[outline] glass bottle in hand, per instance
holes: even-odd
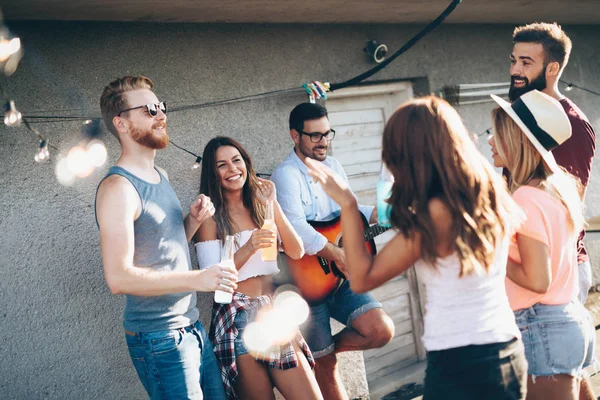
[[[274,219],[274,208],[272,199],[267,201],[265,219],[263,224],[262,229],[266,229],[271,231],[277,235],[277,228]],[[263,261],[276,261],[278,249],[277,248],[277,242],[278,241],[274,240],[271,246],[261,249],[261,257]]]
[[[226,238],[222,251],[221,256],[221,265],[226,265],[234,269],[235,269],[234,256],[234,237],[229,234]],[[215,290],[214,301],[222,304],[228,304],[232,302],[232,293],[220,290]]]

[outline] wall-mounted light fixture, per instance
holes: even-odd
[[[384,61],[388,53],[388,47],[384,44],[379,44],[376,40],[372,40],[368,42],[366,46],[363,50],[368,54],[370,60],[371,60],[378,64]]]

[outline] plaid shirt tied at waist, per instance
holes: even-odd
[[[228,399],[238,399],[233,388],[233,383],[238,375],[235,352],[235,341],[238,335],[238,331],[234,324],[236,314],[242,310],[249,311],[271,305],[271,296],[265,295],[253,298],[235,291],[231,304],[214,303],[209,336],[214,348],[215,354],[220,366],[221,375]],[[299,361],[291,341],[282,345],[274,346],[263,352],[253,353],[257,361],[264,363],[270,367],[285,370],[299,366]],[[311,367],[314,368],[315,362],[307,344],[298,329],[295,340],[305,355]]]

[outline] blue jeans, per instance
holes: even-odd
[[[330,318],[334,319],[350,328],[354,320],[361,315],[373,309],[383,307],[370,293],[357,294],[353,292],[348,281],[345,281],[334,293],[330,295],[321,303],[310,307],[310,316],[308,322],[301,326],[302,333],[315,359],[328,355],[334,351],[335,346],[331,331]]]
[[[127,332],[125,336],[132,361],[143,385],[152,400],[165,399],[226,400],[218,364],[206,332],[201,322],[196,323],[184,328],[163,331],[135,333]]]

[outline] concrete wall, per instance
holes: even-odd
[[[110,295],[104,281],[93,209],[95,188],[106,167],[70,188],[60,186],[54,176],[53,164],[35,165],[33,158],[37,144],[35,137],[23,128],[11,129],[1,126],[0,131],[0,261],[0,397],[8,399],[141,399],[145,397],[128,358],[121,326],[123,298]],[[203,102],[292,87],[314,79],[335,82],[345,80],[371,67],[362,50],[367,40],[376,39],[396,50],[422,27],[418,26],[370,25],[177,25],[97,23],[50,23],[30,22],[9,24],[21,36],[26,55],[15,75],[1,82],[23,111],[36,115],[49,110],[98,115],[98,100],[103,87],[112,79],[127,74],[144,74],[155,80],[157,95],[171,106]],[[445,26],[438,29],[374,78],[387,79],[426,76],[432,91],[449,84],[508,81],[511,26]],[[169,114],[169,131],[174,142],[199,153],[212,135],[230,135],[242,141],[253,156],[259,172],[269,172],[292,148],[287,133],[287,116],[292,107],[307,98],[301,94]],[[575,45],[564,79],[600,91],[600,26],[575,26],[566,28]],[[199,170],[190,170],[195,159],[171,146],[157,155],[157,164],[165,168],[185,208],[198,191]],[[35,125],[63,152],[79,141],[80,123],[73,122]],[[493,104],[460,107],[469,129],[480,133],[490,126],[489,113]],[[575,90],[568,94],[587,114],[595,128],[600,130],[600,98]],[[600,214],[600,167],[597,162],[587,199],[588,215]],[[118,143],[108,136],[109,165],[119,156]],[[209,297],[199,297],[203,321],[209,317]],[[600,265],[600,248],[591,245],[596,265]],[[363,395],[356,388],[353,395]]]

